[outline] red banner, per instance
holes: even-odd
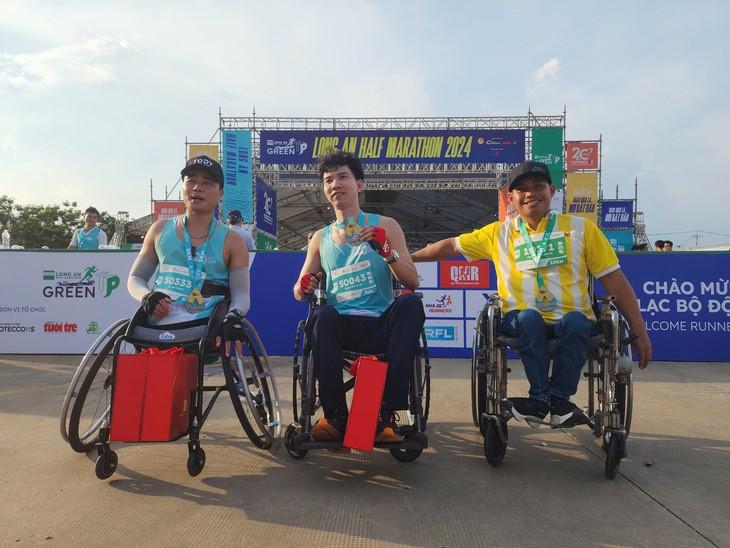
[[[184,201],[154,201],[154,221],[161,219],[168,219],[175,216],[182,215],[185,211]]]
[[[599,169],[599,156],[598,152],[599,146],[599,142],[566,142],[566,159],[567,171],[586,170],[595,170]]]

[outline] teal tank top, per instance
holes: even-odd
[[[76,236],[78,245],[77,249],[99,249],[99,238],[100,230],[99,226],[96,226],[86,233],[83,228],[78,228]]]
[[[332,240],[333,223],[323,229],[320,244],[320,257],[323,269],[326,274],[326,295],[328,304],[333,305],[339,314],[361,316],[380,316],[393,301],[392,276],[390,269],[381,256],[366,243],[348,244],[338,244]],[[380,222],[380,215],[364,213],[364,226],[378,226]]]
[[[152,291],[160,291],[169,295],[173,302],[170,314],[159,320],[150,320],[156,324],[167,324],[178,323],[209,317],[217,304],[225,298],[223,295],[204,296],[202,308],[192,311],[186,307],[188,296],[193,289],[187,261],[184,243],[177,235],[176,228],[178,221],[182,222],[182,217],[173,217],[167,221],[155,246],[159,262],[159,266]],[[219,224],[214,231],[206,248],[205,260],[201,276],[201,281],[228,287],[229,281],[228,269],[225,264],[223,256],[224,241],[228,233],[228,227]],[[194,264],[198,256],[194,255]]]

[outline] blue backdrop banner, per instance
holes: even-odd
[[[256,228],[273,236],[277,236],[277,191],[271,186],[264,182],[263,178],[255,177],[256,199]]]
[[[603,230],[604,234],[609,241],[614,250],[618,252],[628,252],[632,250],[633,242],[633,231],[629,230]]]
[[[223,130],[221,134],[222,165],[225,180],[223,202],[224,218],[232,209],[240,210],[244,223],[253,223],[252,161],[252,151],[251,130]]]
[[[633,229],[633,211],[634,205],[633,200],[602,200],[600,203],[600,211],[599,226],[605,229]]]
[[[260,132],[260,161],[264,164],[278,164],[283,165],[316,163],[319,157],[335,148],[356,154],[365,163],[519,163],[525,161],[525,130],[451,130],[415,131],[394,130],[352,131],[315,131],[301,130],[283,131],[273,130]]]

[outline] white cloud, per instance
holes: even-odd
[[[532,75],[532,81],[535,83],[539,83],[545,81],[556,81],[559,76],[559,71],[560,67],[558,58],[552,58],[546,62],[536,71]]]
[[[32,53],[20,53],[16,54],[0,53],[0,87],[22,88],[43,88],[66,83],[103,83],[116,80],[116,75],[107,61],[119,52],[130,47],[128,41],[107,37],[98,37],[86,41],[47,49]]]

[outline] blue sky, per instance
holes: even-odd
[[[207,141],[215,131],[219,106],[224,115],[249,115],[254,107],[261,116],[477,116],[561,113],[566,107],[568,140],[603,138],[602,182],[608,198],[619,184],[620,197],[632,197],[634,177],[639,179],[639,202],[651,240],[665,236],[681,246],[694,243],[691,231],[703,230],[702,245],[730,241],[727,207],[730,195],[723,164],[730,159],[730,70],[729,6],[728,2],[415,2],[233,2],[55,2],[0,0],[0,163],[6,172],[0,190],[21,204],[75,201],[83,208],[90,204],[112,212],[127,210],[135,216],[149,212],[149,179],[155,183],[155,198],[163,198],[164,185],[173,186],[185,158],[184,140]]]

